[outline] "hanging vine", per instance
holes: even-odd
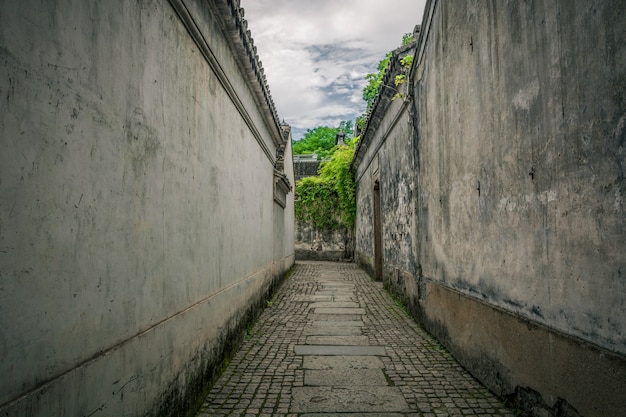
[[[354,144],[337,147],[328,161],[323,162],[319,170],[319,177],[304,177],[296,183],[296,193],[295,214],[298,221],[309,222],[321,230],[333,230],[343,226],[350,230],[354,227],[356,212],[355,183],[349,168],[354,154]]]

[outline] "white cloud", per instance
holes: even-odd
[[[411,32],[416,24],[420,24],[426,0],[341,0],[242,0],[241,3],[268,80],[269,87],[280,117],[292,125],[295,139],[299,139],[298,133],[320,125],[336,125],[342,120],[353,120],[366,109],[361,97],[365,74],[377,71],[377,65],[387,52],[399,46],[404,33]]]

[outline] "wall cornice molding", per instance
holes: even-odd
[[[278,147],[282,142],[282,137],[278,124],[278,118],[266,85],[261,83],[257,74],[263,73],[257,58],[252,60],[251,54],[243,52],[244,45],[251,45],[251,42],[247,44],[234,28],[239,24],[243,28],[245,22],[241,21],[237,24],[237,17],[232,15],[232,1],[223,0],[207,1],[212,8],[215,14],[220,16],[230,43],[235,45],[234,53],[240,66],[248,59],[248,66],[242,72],[253,92],[257,101],[263,101],[264,105],[259,106],[268,124],[268,129],[272,136],[272,140]],[[274,164],[277,158],[267,145],[226,73],[222,67],[195,20],[185,3],[185,0],[168,0],[171,4],[190,36],[217,77],[222,86],[268,159]],[[258,77],[253,80],[249,79],[252,73]],[[239,47],[234,39],[238,39]],[[256,68],[252,62],[258,63]],[[263,100],[258,96],[262,94]]]

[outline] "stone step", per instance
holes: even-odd
[[[403,414],[397,413],[306,413],[304,414],[300,414],[300,417],[351,417],[349,416],[358,417],[403,417]]]
[[[306,345],[356,345],[360,346],[365,345],[369,345],[369,337],[362,335],[335,335],[331,336],[327,335],[315,335],[313,336],[308,336],[306,340]]]
[[[307,319],[314,321],[330,321],[334,322],[341,321],[358,321],[362,319],[362,315],[350,314],[324,314],[310,313]]]
[[[328,322],[316,322],[324,324],[315,324],[309,327],[305,327],[302,334],[306,336],[320,335],[321,336],[339,336],[362,335],[363,322]],[[357,323],[355,324],[346,324],[348,323]]]
[[[343,315],[362,315],[366,314],[365,308],[348,308],[338,307],[340,308],[334,307],[323,307],[321,308],[315,308],[314,311],[315,314]]]
[[[303,367],[306,371],[307,369],[330,370],[339,369],[346,371],[357,369],[383,369],[384,365],[381,359],[376,356],[360,356],[356,355],[352,356],[346,356],[342,355],[334,356],[326,356],[308,355],[303,357]]]
[[[335,368],[336,369],[316,370],[305,370],[304,377],[304,386],[340,386],[347,387],[384,386],[389,385],[382,370],[380,369],[357,369]]]
[[[326,356],[341,355],[352,356],[350,355],[365,356],[386,356],[386,351],[384,346],[348,346],[326,345],[294,345],[294,351],[296,355],[322,355]]]
[[[359,303],[353,302],[344,302],[328,301],[323,302],[317,302],[310,304],[309,309],[325,308],[358,308],[360,307]]]
[[[321,413],[328,412],[337,413],[348,412],[352,413],[373,412],[399,412],[408,411],[408,406],[398,388],[385,386],[381,387],[305,387],[293,387],[292,392],[292,406],[290,411],[296,413]]]

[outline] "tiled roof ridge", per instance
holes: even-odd
[[[395,77],[398,73],[397,68],[401,65],[398,57],[414,48],[417,44],[417,39],[415,39],[407,44],[397,48],[392,51],[392,56],[387,67],[382,81],[379,86],[377,94],[368,114],[367,122],[364,131],[366,131],[370,121],[378,106],[380,101],[385,97],[385,93],[392,94],[385,89],[393,88],[392,85],[395,86]]]
[[[272,98],[262,64],[259,57],[247,22],[244,17],[244,9],[240,7],[240,0],[216,0],[217,7],[223,15],[227,31],[230,36],[231,40],[240,54],[237,58],[244,67],[245,72],[253,83],[253,89],[263,109],[269,112],[272,118],[278,134],[282,138],[280,124],[274,102]]]
[[[395,76],[399,74],[402,65],[399,58],[404,54],[408,54],[411,50],[416,48],[418,42],[415,35],[412,41],[391,51],[392,55],[372,105],[369,110],[364,128],[361,134],[361,138],[357,146],[353,160],[351,164],[351,169],[354,169],[360,162],[372,138],[373,132],[377,129],[380,122],[379,112],[384,112],[387,106],[393,99],[392,97],[397,90],[395,83]]]

